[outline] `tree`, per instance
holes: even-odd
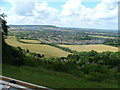
[[[41,54],[37,54],[36,57],[38,58],[42,58]]]
[[[44,57],[44,55],[41,56]]]
[[[4,37],[8,35],[8,28],[10,28],[6,25],[7,23],[5,19],[6,15],[3,13],[4,14],[0,14],[0,28],[2,35],[2,63],[5,63],[13,65],[20,66],[24,64],[24,55],[20,47],[16,48],[6,44],[4,40]]]
[[[6,25],[7,23],[5,19],[6,15],[3,13],[4,14],[0,14],[0,27],[2,34],[2,44],[5,44],[4,40],[4,36],[7,36],[8,34],[8,28],[10,28]]]
[[[7,23],[5,19],[6,15],[3,13],[4,14],[0,14],[0,27],[2,30],[2,35],[6,35],[7,37],[8,33],[8,26],[6,25]]]
[[[29,50],[27,48],[26,53],[29,53]]]

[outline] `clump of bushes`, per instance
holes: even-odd
[[[3,63],[11,64],[16,66],[20,66],[24,64],[24,59],[25,55],[23,53],[20,48],[13,47],[6,44],[2,49],[2,53]]]

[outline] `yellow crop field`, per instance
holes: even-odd
[[[33,43],[40,43],[40,41],[36,40],[30,40],[24,39],[20,39],[20,41]]]
[[[108,35],[108,33],[104,33],[100,32],[102,33],[98,32],[100,33],[94,32],[86,32],[84,33],[93,34],[99,34],[104,35]]]
[[[89,35],[89,36],[102,38],[108,38],[115,39],[115,37],[109,37],[105,36],[93,35]]]
[[[118,51],[118,48],[116,47],[106,45],[100,44],[96,44],[92,45],[60,45],[58,46],[66,47],[70,48],[70,49],[82,52],[83,51],[89,51],[93,50],[99,52],[111,51],[116,52]]]
[[[7,44],[8,43],[10,45],[17,47],[18,46],[22,48],[23,49],[27,49],[32,52],[37,53],[44,54],[46,58],[55,57],[65,57],[69,54],[71,53],[62,50],[48,45],[38,44],[26,44],[18,42],[14,37],[11,38],[10,36],[9,38],[5,40]]]

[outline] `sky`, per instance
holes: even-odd
[[[8,23],[6,24],[11,25],[53,25],[61,27],[66,27],[85,28],[104,29],[112,29],[117,30],[118,28],[118,3],[120,0],[0,0],[0,13],[4,13],[7,15],[6,19]]]

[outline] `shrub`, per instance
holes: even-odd
[[[85,75],[85,79],[87,80],[100,82],[106,79],[106,75],[102,74],[98,72],[92,72],[88,75]]]
[[[38,61],[35,57],[34,59],[34,56],[27,54],[25,58],[24,65],[31,66],[38,66],[39,64],[39,59]]]
[[[10,65],[20,66],[24,64],[24,57],[25,57],[23,53],[20,49],[20,48],[13,47],[8,45],[5,45],[3,48],[3,63],[12,64]]]
[[[82,71],[78,68],[74,69],[73,69],[68,72],[76,76],[80,77],[84,77],[84,75],[83,71]]]
[[[86,64],[81,67],[81,71],[85,72],[83,73],[85,74],[89,74],[90,72],[94,72],[96,70],[97,66],[97,65],[90,64]]]

